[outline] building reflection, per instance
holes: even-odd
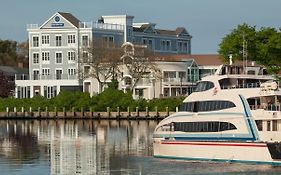
[[[125,158],[129,156],[135,156],[152,155],[152,132],[157,123],[150,121],[127,121],[103,120],[99,121],[95,120],[24,120],[20,121],[10,120],[5,121],[0,121],[0,127],[1,133],[0,138],[1,146],[0,153],[11,160],[14,161],[20,158],[13,158],[20,152],[21,161],[23,165],[27,161],[33,160],[35,165],[40,157],[45,157],[46,163],[49,162],[51,175],[75,174],[131,174],[132,171],[140,171],[137,162]]]

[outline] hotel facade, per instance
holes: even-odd
[[[153,77],[145,78],[138,82],[133,91],[134,98],[144,98],[148,99],[173,96],[189,93],[194,84],[200,77],[200,65],[197,64],[195,59],[191,55],[191,36],[184,27],[178,27],[174,30],[169,30],[157,29],[155,23],[134,23],[134,17],[126,15],[108,16],[102,16],[95,22],[82,22],[70,13],[58,12],[54,14],[41,25],[35,24],[28,24],[27,29],[29,41],[29,75],[20,74],[15,77],[16,83],[15,98],[31,98],[36,95],[41,95],[50,98],[54,97],[62,90],[75,90],[86,91],[93,95],[101,92],[98,82],[93,78],[84,79],[79,76],[79,72],[83,72],[85,67],[79,65],[79,56],[83,47],[87,47],[93,41],[101,40],[121,47],[123,43],[128,43],[144,45],[157,55],[163,55],[155,62],[161,71],[163,79],[157,80]],[[178,55],[183,55],[179,58],[168,62],[164,56],[168,56]],[[119,88],[124,89],[125,83],[123,79],[119,79]]]

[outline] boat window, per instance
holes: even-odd
[[[257,129],[260,131],[264,130],[263,129],[263,127],[262,120],[258,120],[254,121],[256,122]]]
[[[155,130],[158,131],[174,131],[174,122],[166,124],[165,124],[161,126],[160,126]]]
[[[197,112],[215,111],[218,110],[226,109],[234,107],[236,107],[236,106],[233,102],[229,101],[218,100],[214,100],[212,101],[207,101],[193,102],[189,102],[183,103],[180,109],[180,111]]]
[[[271,122],[269,121],[267,121],[267,131],[271,131]]]
[[[192,132],[218,132],[222,131],[233,130],[237,129],[232,123],[226,122],[213,121],[210,121],[206,122],[175,122],[174,125],[174,131]]]
[[[277,131],[277,120],[273,120],[272,123],[272,131]]]
[[[198,83],[196,88],[195,91],[195,92],[199,92],[208,90],[213,88],[214,87],[214,83],[209,81],[202,81]]]

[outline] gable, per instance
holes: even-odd
[[[181,27],[178,27],[175,31],[177,35],[190,35],[185,28]]]
[[[71,14],[69,13],[57,12],[43,24],[40,28],[43,29],[61,29],[68,28],[66,29],[73,28],[78,28],[79,23],[80,21]]]
[[[144,33],[155,33],[154,27],[153,29],[151,26],[148,26],[144,31]]]

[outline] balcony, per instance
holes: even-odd
[[[79,28],[91,28],[96,29],[111,30],[123,31],[124,29],[124,25],[116,24],[103,23],[93,22],[80,22],[79,24]]]
[[[165,78],[164,77],[163,82],[172,83],[187,83],[189,82],[185,79],[187,78]]]
[[[78,79],[78,75],[59,74],[41,75],[43,74],[30,74],[32,75],[26,74],[15,74],[15,80],[36,80],[34,81],[39,80],[76,80]]]
[[[37,24],[27,24],[27,30],[38,29],[39,29],[39,25]]]

